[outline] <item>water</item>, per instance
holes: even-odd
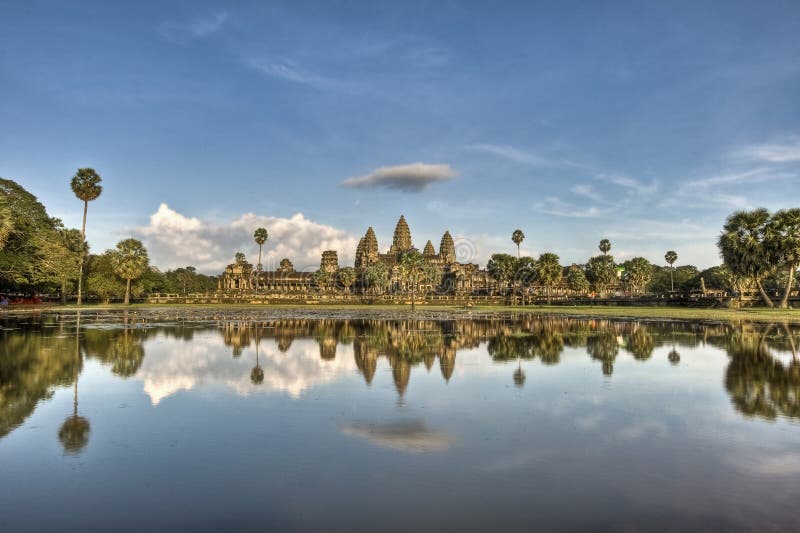
[[[692,529],[797,530],[800,495],[800,329],[791,326],[730,323],[641,322],[504,315],[458,317],[363,314],[357,317],[291,312],[165,312],[53,314],[1,318],[0,347],[0,531],[83,530],[438,530],[467,531],[537,529],[584,530]]]

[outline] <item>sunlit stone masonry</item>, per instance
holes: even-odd
[[[370,226],[357,245],[354,264],[356,280],[349,292],[356,294],[382,294],[408,290],[411,288],[403,278],[399,264],[404,253],[418,250],[413,244],[411,232],[405,217],[401,215],[394,230],[392,243],[386,253],[379,252],[377,236]],[[462,263],[457,260],[455,243],[449,231],[445,231],[440,240],[438,253],[430,239],[423,247],[422,256],[436,274],[416,287],[417,292],[421,294],[435,292],[439,294],[471,294],[489,292],[495,283],[489,274],[476,263]],[[315,280],[314,272],[297,272],[288,258],[282,259],[278,270],[258,272],[241,254],[237,254],[236,261],[226,267],[219,280],[219,290],[224,291],[257,291],[287,293],[317,292],[328,288],[319,285]],[[337,251],[329,250],[322,253],[319,269],[335,277],[340,268]],[[385,282],[376,282],[376,271],[378,280],[385,269]],[[333,284],[334,288],[342,289],[341,284]]]

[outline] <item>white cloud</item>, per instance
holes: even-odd
[[[800,137],[790,137],[785,143],[765,144],[757,144],[744,147],[735,152],[736,156],[763,162],[774,163],[800,162]]]
[[[300,212],[289,218],[259,215],[248,213],[228,223],[221,224],[185,216],[162,203],[156,213],[151,216],[149,225],[133,229],[132,233],[144,242],[150,253],[152,263],[163,269],[192,265],[204,272],[217,274],[231,261],[236,251],[244,251],[251,262],[257,261],[257,249],[252,236],[256,227],[265,227],[269,233],[269,238],[264,248],[262,261],[265,269],[274,269],[280,260],[286,256],[293,262],[297,270],[315,269],[319,264],[321,253],[325,250],[338,250],[340,265],[350,264],[358,240],[345,231],[309,220]]]
[[[587,198],[594,201],[602,201],[602,197],[599,192],[595,190],[593,186],[588,184],[579,184],[574,186],[570,189],[573,194]]]
[[[433,183],[448,181],[454,178],[457,174],[453,168],[446,164],[429,164],[418,162],[412,164],[378,168],[364,176],[348,178],[341,183],[346,186],[357,188],[380,187],[407,192],[420,192],[427,189]]]
[[[344,435],[361,438],[377,446],[405,452],[418,453],[423,453],[439,451],[444,451],[450,448],[455,440],[452,435],[445,432],[431,429],[422,421],[413,420],[411,421],[387,422],[378,422],[369,424],[355,423],[342,426],[340,430]]]
[[[713,187],[728,186],[749,183],[758,183],[795,177],[795,174],[784,172],[777,172],[774,170],[766,167],[762,167],[740,172],[733,172],[690,181],[685,183],[678,192],[687,193],[700,190],[705,190]]]
[[[305,68],[289,58],[275,56],[264,58],[251,58],[244,60],[247,65],[257,71],[271,77],[299,84],[306,85],[320,89],[330,89],[348,91],[353,91],[357,88],[355,83],[324,76]]]
[[[525,151],[509,145],[487,144],[476,144],[466,147],[470,149],[489,154],[520,164],[535,166],[543,166],[548,167],[558,164],[550,159],[528,151]]]
[[[220,31],[225,23],[228,19],[229,15],[227,11],[220,11],[215,13],[183,22],[164,22],[159,27],[159,33],[168,40],[175,42],[184,42],[193,39],[202,38]]]

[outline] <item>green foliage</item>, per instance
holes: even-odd
[[[98,173],[92,168],[79,168],[71,181],[71,188],[77,198],[85,202],[92,201],[98,198],[102,191],[102,187],[100,183],[102,180]]]
[[[419,284],[429,283],[435,286],[439,284],[438,275],[438,270],[422,256],[423,255],[414,249],[403,254],[398,265],[399,274],[401,278],[412,287],[412,292]]]
[[[502,253],[492,254],[491,258],[487,264],[487,269],[490,275],[503,286],[507,286],[514,277],[517,269],[517,259],[510,255]]]
[[[257,244],[261,247],[268,239],[268,231],[264,228],[257,228],[254,233],[254,239]]]
[[[124,296],[125,290],[125,285],[114,272],[112,260],[113,251],[109,250],[101,255],[93,255],[88,258],[86,270],[88,273],[86,280],[86,284],[87,292],[96,296],[107,304],[112,298],[120,298]]]
[[[313,273],[312,278],[316,286],[320,289],[324,291],[333,283],[334,279],[334,274],[323,269],[319,269]]]
[[[675,290],[686,291],[699,288],[699,271],[694,265],[683,265],[672,269],[672,274],[674,281]],[[647,291],[654,293],[668,293],[671,289],[671,271],[670,267],[666,267],[654,266],[652,279],[647,286]],[[695,277],[697,280],[695,284]]]
[[[773,304],[764,292],[761,283],[762,278],[774,268],[774,257],[770,257],[770,250],[765,244],[767,225],[770,221],[770,214],[766,209],[761,208],[751,211],[737,211],[728,217],[718,240],[718,246],[724,263],[734,274],[751,278],[761,291],[765,304],[771,307]]]
[[[632,292],[637,293],[641,293],[650,283],[654,274],[654,266],[646,259],[642,257],[637,257],[622,263],[625,270],[624,279],[628,284]]]
[[[603,255],[592,257],[587,264],[586,269],[586,277],[596,292],[600,293],[605,293],[608,289],[616,284],[618,280],[617,273],[617,269],[612,256]]]
[[[537,263],[533,258],[526,256],[515,259],[513,273],[514,271],[514,283],[524,286],[529,286],[535,282],[537,278]]]
[[[607,255],[608,253],[611,249],[611,242],[607,239],[602,239],[600,242],[598,247],[601,252],[603,255]]]
[[[671,251],[667,251],[664,257],[666,262],[671,266],[677,261],[678,257],[677,253],[675,251],[669,250]]]
[[[73,268],[75,251],[81,249],[80,238],[75,236],[72,230],[65,230],[59,220],[49,217],[44,207],[36,198],[15,182],[10,180],[0,179],[0,290],[48,290],[62,287],[64,278],[76,279]]]
[[[521,229],[516,229],[512,234],[511,238],[513,243],[517,246],[518,250],[518,256],[521,254],[519,249],[521,244],[524,240],[525,236]]]
[[[368,287],[379,292],[382,292],[388,284],[389,280],[389,271],[386,265],[382,263],[376,263],[367,267],[364,272],[364,280]]]
[[[571,290],[581,294],[588,292],[590,288],[590,284],[586,277],[583,269],[573,264],[567,271],[566,280],[567,287]]]
[[[559,263],[560,259],[559,256],[553,253],[543,253],[540,256],[536,264],[537,270],[537,280],[543,285],[550,288],[560,282],[563,274],[563,268]]]
[[[355,269],[352,267],[344,267],[339,270],[337,276],[339,283],[349,292],[352,286],[355,282],[357,277]]]
[[[147,270],[149,263],[148,254],[140,240],[129,238],[121,241],[117,244],[116,249],[111,255],[112,268],[117,275],[127,281],[139,278]]]

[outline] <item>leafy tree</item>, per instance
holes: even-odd
[[[380,294],[385,289],[389,281],[389,271],[385,264],[381,263],[376,263],[367,267],[364,272],[364,280],[368,287],[378,291]]]
[[[794,274],[800,266],[800,208],[781,210],[773,214],[765,229],[765,246],[771,259],[778,265],[784,265],[787,278],[780,304],[780,308],[787,308],[790,294],[794,284]]]
[[[334,280],[334,274],[326,270],[320,269],[314,272],[312,278],[315,283],[324,293]]]
[[[401,278],[410,288],[411,292],[412,311],[415,307],[415,300],[416,292],[419,286],[424,283],[430,283],[435,286],[438,285],[438,270],[416,250],[412,250],[403,254],[398,265],[398,271]]]
[[[111,259],[113,269],[115,273],[126,281],[124,304],[128,305],[130,301],[131,284],[132,280],[137,279],[143,275],[148,268],[149,262],[147,251],[139,240],[130,238],[121,241],[116,245],[116,250],[112,252]]]
[[[554,253],[542,253],[537,262],[537,280],[544,286],[547,293],[548,303],[550,302],[551,288],[561,281],[563,273],[563,268],[559,263],[559,256]]]
[[[259,248],[259,253],[257,266],[257,270],[260,271],[262,270],[262,260],[261,262],[262,254],[262,247],[268,239],[268,231],[264,228],[257,228],[254,233],[254,241],[258,244]]]
[[[59,257],[64,251],[59,231],[62,227],[60,220],[49,217],[44,207],[35,197],[14,181],[0,179],[0,284],[5,289],[32,289],[36,287],[60,285],[60,270]]]
[[[501,287],[508,287],[510,283],[514,278],[517,265],[517,261],[510,254],[498,253],[492,255],[487,265],[487,269],[492,278],[498,281]]]
[[[585,275],[584,270],[576,265],[572,265],[568,270],[566,278],[567,287],[572,291],[581,294],[588,292],[590,288],[590,284]]]
[[[518,258],[521,257],[520,252],[520,244],[524,241],[525,237],[524,233],[520,229],[516,229],[512,234],[512,242],[517,246],[518,250]]]
[[[628,283],[632,292],[639,293],[643,291],[650,283],[653,277],[654,271],[654,266],[646,259],[642,257],[637,257],[622,263],[625,270],[625,279]]]
[[[102,187],[100,183],[102,179],[93,168],[79,168],[71,180],[71,189],[78,199],[84,202],[83,218],[81,232],[81,240],[85,241],[86,222],[88,207],[88,202],[96,200],[102,192]],[[82,290],[84,261],[81,261],[79,272],[77,302],[79,306],[82,302]]]
[[[607,239],[602,239],[599,244],[599,249],[603,255],[607,255],[608,253],[611,249],[611,242]]]
[[[355,269],[352,267],[344,267],[339,270],[337,276],[338,280],[348,293],[351,291],[351,287],[355,282],[357,277]]]
[[[516,259],[515,262],[513,272],[514,277],[513,282],[515,286],[519,285],[521,288],[526,289],[537,280],[537,266],[536,262],[533,258],[526,256]],[[525,290],[522,291],[523,305],[525,302]]]
[[[109,250],[101,255],[93,255],[88,257],[86,269],[88,273],[86,281],[87,292],[98,296],[104,303],[108,303],[113,298],[119,298],[125,293],[125,286],[119,279],[113,270],[112,259],[113,252]]]
[[[665,293],[669,292],[673,286],[678,290],[685,291],[695,289],[699,287],[699,271],[694,265],[682,265],[671,269],[667,267],[653,266],[653,278],[647,287],[648,292],[659,293]]]
[[[751,278],[758,289],[764,303],[769,307],[775,307],[772,301],[766,293],[762,284],[762,278],[770,272],[772,265],[765,242],[766,227],[771,218],[767,209],[760,208],[752,211],[737,211],[728,217],[718,240],[718,245],[724,264],[735,274]]]
[[[603,294],[612,286],[616,284],[617,280],[617,269],[612,256],[603,255],[592,257],[587,264],[586,269],[586,277],[593,287],[596,292]]]
[[[671,291],[675,291],[674,290],[673,267],[674,263],[677,261],[678,257],[677,253],[671,250],[666,252],[665,257],[665,261],[669,264],[670,268],[671,287]]]

